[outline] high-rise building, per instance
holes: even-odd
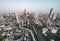
[[[25,26],[27,23],[27,18],[26,9],[24,9],[23,14],[23,22]]]
[[[57,13],[54,13],[53,18],[51,19],[55,20],[57,17]]]
[[[38,21],[39,15],[37,12],[34,17],[35,17],[36,21],[37,19]]]
[[[51,8],[49,15],[50,18],[52,18],[53,12],[52,14],[53,8]]]
[[[50,24],[51,21],[49,17],[48,19],[47,17],[46,24]]]
[[[19,14],[18,13],[15,14],[16,16],[17,23],[19,20]]]
[[[50,16],[47,16],[46,20],[46,24],[50,24],[51,22],[52,16],[53,18],[53,12],[52,14],[53,8],[51,8],[49,15]]]

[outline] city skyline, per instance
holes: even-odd
[[[59,9],[60,5],[59,2],[60,0],[0,0],[0,13],[6,12],[10,12],[21,11],[26,8],[27,11],[32,12],[30,11],[35,12],[47,12],[48,13],[51,8],[53,8],[53,12],[59,12],[60,14],[60,7]]]

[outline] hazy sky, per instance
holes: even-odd
[[[49,12],[50,8],[54,8],[54,12],[60,12],[60,0],[0,0],[0,12],[8,12],[13,11],[11,12],[23,10],[25,7],[27,10],[28,11],[32,11],[45,12]]]

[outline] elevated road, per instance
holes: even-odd
[[[31,16],[30,17],[30,26],[36,36],[37,40],[38,41],[45,41],[44,37],[42,35],[41,31],[38,26],[36,26]]]

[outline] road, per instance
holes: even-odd
[[[44,37],[43,37],[40,29],[36,26],[35,25],[35,24],[31,16],[30,17],[30,26],[35,34],[36,36],[37,41],[45,41]]]
[[[30,34],[32,35],[33,41],[37,41],[36,40],[33,33],[30,29],[21,27],[19,25],[20,29],[21,29],[29,31]]]

